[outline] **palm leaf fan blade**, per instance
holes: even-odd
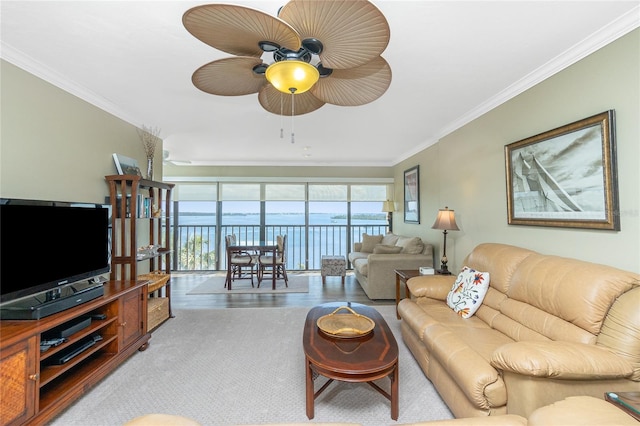
[[[280,10],[279,17],[291,25],[299,34],[302,40],[312,38],[320,40],[323,45],[323,49],[319,56],[324,67],[336,69],[346,69],[364,65],[382,53],[387,47],[390,37],[390,30],[387,20],[377,7],[366,0],[340,0],[330,1],[308,0],[292,0]]]
[[[391,79],[391,68],[384,58],[379,57],[364,65],[356,68],[344,70],[336,69],[328,78],[321,78],[311,90],[312,94],[319,99],[327,103],[342,106],[355,106],[367,104],[377,99],[384,94],[390,85]]]
[[[236,96],[257,93],[267,82],[263,75],[258,75],[253,72],[253,67],[262,63],[261,58],[247,57],[234,57],[214,61],[201,67],[194,72],[192,79],[194,86],[206,93],[225,96]]]
[[[223,4],[211,4],[194,7],[183,14],[183,25],[192,35],[207,44],[217,49],[233,55],[259,57],[264,53],[259,45],[259,41],[270,41],[293,50],[297,50],[301,47],[299,35],[289,24],[277,18],[255,9],[240,6]]]

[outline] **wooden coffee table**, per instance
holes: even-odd
[[[373,308],[355,303],[335,302],[320,305],[311,309],[306,318],[303,335],[303,345],[305,356],[306,384],[306,413],[309,420],[314,418],[314,401],[334,380],[348,382],[366,382],[391,401],[391,418],[396,421],[399,415],[398,394],[398,348],[397,343],[388,325],[379,312]],[[317,321],[320,317],[330,314],[339,307],[348,305],[359,314],[364,315],[373,320],[375,324],[374,329],[366,336],[351,338],[337,338],[328,335],[318,328]],[[390,378],[390,393],[386,391],[373,381],[386,377]],[[328,379],[314,394],[314,381],[318,374]]]

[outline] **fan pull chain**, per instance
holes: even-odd
[[[294,124],[295,106],[295,97],[294,92],[292,89],[291,96],[292,96],[291,103],[292,107],[291,120],[291,143],[294,144],[295,142]]]
[[[284,137],[284,126],[283,107],[283,94],[284,93],[280,92],[280,111],[281,121],[280,138],[283,139]]]

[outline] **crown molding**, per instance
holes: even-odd
[[[458,129],[495,108],[545,80],[632,31],[640,26],[640,6],[637,6],[630,11],[560,54],[502,91],[441,129],[435,139],[436,141]],[[431,145],[434,141],[430,141],[427,146]]]
[[[395,164],[398,164],[432,145],[436,144],[444,137],[483,115],[541,82],[554,75],[621,37],[640,27],[640,5],[636,7],[585,39],[568,49],[505,89],[452,122],[443,127],[436,136],[418,145],[411,151],[396,159]]]
[[[42,63],[36,60],[23,52],[12,47],[0,41],[0,58],[69,93],[137,127],[135,123],[140,121],[103,97],[83,86],[73,81]]]

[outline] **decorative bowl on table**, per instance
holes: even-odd
[[[375,322],[371,319],[354,311],[350,306],[341,306],[336,309],[330,314],[320,317],[317,321],[318,328],[324,333],[332,337],[339,338],[354,338],[364,336],[372,332],[375,326]],[[347,310],[347,313],[337,313],[342,310]]]

